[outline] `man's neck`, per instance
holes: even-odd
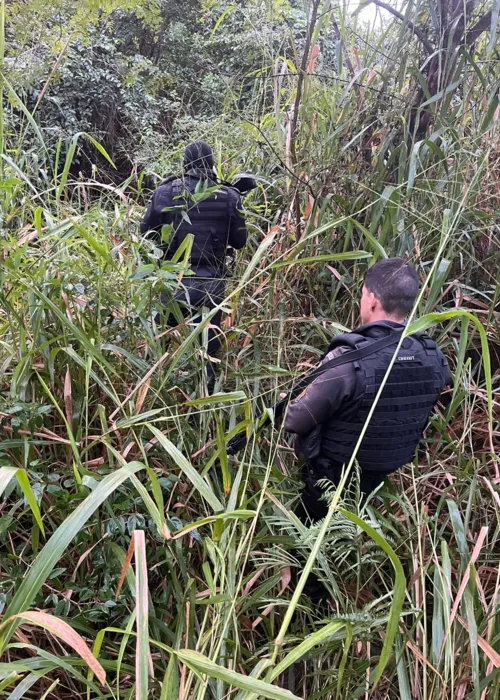
[[[374,314],[367,323],[384,322],[390,322],[402,325],[405,323],[405,319],[401,319],[401,318],[386,314]]]

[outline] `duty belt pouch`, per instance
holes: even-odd
[[[321,449],[322,425],[318,425],[306,437],[301,439],[301,450],[305,460],[308,465],[312,465],[315,460],[320,456]]]

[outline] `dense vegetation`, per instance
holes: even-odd
[[[500,697],[500,475],[498,463],[499,272],[499,138],[498,1],[408,0],[367,16],[325,0],[247,0],[235,4],[208,0],[79,0],[2,0],[0,30],[0,196],[3,264],[1,272],[0,515],[1,560],[0,693],[5,698],[296,698],[482,699]],[[238,457],[227,457],[227,439],[256,420],[317,359],[330,337],[356,325],[359,288],[368,265],[387,255],[409,256],[424,283],[410,328],[428,330],[449,358],[455,381],[431,422],[417,459],[361,507],[355,488],[333,491],[327,520],[306,529],[293,514],[301,482],[290,444],[278,425],[253,439]],[[158,251],[137,232],[143,207],[158,179],[178,170],[183,145],[199,136],[214,144],[221,177],[252,170],[260,186],[245,198],[251,241],[237,257],[224,306],[226,345],[219,357],[216,395],[207,398],[203,353],[209,321],[166,330],[164,322],[187,258],[157,266]],[[325,581],[332,602],[318,607],[301,590],[310,570]]]

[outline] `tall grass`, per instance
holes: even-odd
[[[306,70],[295,134],[295,158],[288,162],[285,109],[296,98],[296,75],[285,75],[275,101],[246,134],[254,160],[245,164],[263,177],[261,188],[247,199],[251,243],[236,264],[226,300],[225,351],[219,356],[217,394],[207,398],[204,359],[210,313],[203,322],[166,330],[165,317],[174,308],[173,293],[186,270],[183,261],[156,266],[154,245],[138,237],[139,191],[71,178],[71,160],[85,134],[76,136],[48,186],[38,180],[14,135],[2,155],[3,266],[1,294],[1,488],[2,596],[0,691],[4,697],[171,698],[357,698],[448,699],[498,697],[500,561],[498,442],[497,210],[498,83],[475,62],[472,72],[462,66],[463,88],[432,102],[435,125],[428,138],[416,143],[407,130],[408,119],[394,120],[394,92],[410,81],[406,61],[395,72],[395,57],[406,34],[396,24],[381,38],[367,31],[355,82],[344,67],[347,83],[326,82]],[[432,420],[417,459],[361,506],[354,485],[333,490],[325,521],[307,528],[292,514],[301,485],[291,449],[279,426],[250,440],[243,455],[227,457],[227,439],[246,428],[253,437],[256,420],[301,373],[313,365],[330,336],[356,324],[356,302],[366,267],[382,256],[408,254],[424,282],[409,330],[428,329],[449,356],[456,381]],[[353,42],[363,28],[334,13],[341,52],[355,65]],[[305,577],[312,571],[329,590],[330,603],[318,607],[302,592]],[[266,160],[251,148],[254,132],[265,138]],[[332,13],[320,16],[317,33],[331,27]],[[22,109],[26,132],[38,127]]]

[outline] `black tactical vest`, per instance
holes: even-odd
[[[448,373],[446,359],[434,342],[424,334],[416,334],[404,340],[371,419],[356,457],[361,469],[385,472],[389,473],[412,461],[431,412],[437,401],[447,381]],[[342,421],[333,418],[323,425],[321,440],[321,455],[340,465],[348,464],[393,355],[398,342],[399,335],[393,344],[374,354],[353,363],[356,371],[357,385],[352,403],[342,407]],[[340,345],[358,349],[375,340],[355,332],[336,337],[328,351]]]
[[[212,188],[218,184],[213,181],[204,179],[190,172],[185,177],[166,180],[171,184],[173,211],[165,212],[166,223],[173,225],[172,238],[167,250],[167,254],[175,252],[183,242],[188,234],[194,235],[190,261],[194,267],[204,266],[212,269],[222,276],[226,274],[225,265],[225,259],[228,242],[230,220],[231,190],[225,186],[219,186],[215,192],[197,202],[198,195],[195,191],[200,181],[203,181],[207,188]]]

